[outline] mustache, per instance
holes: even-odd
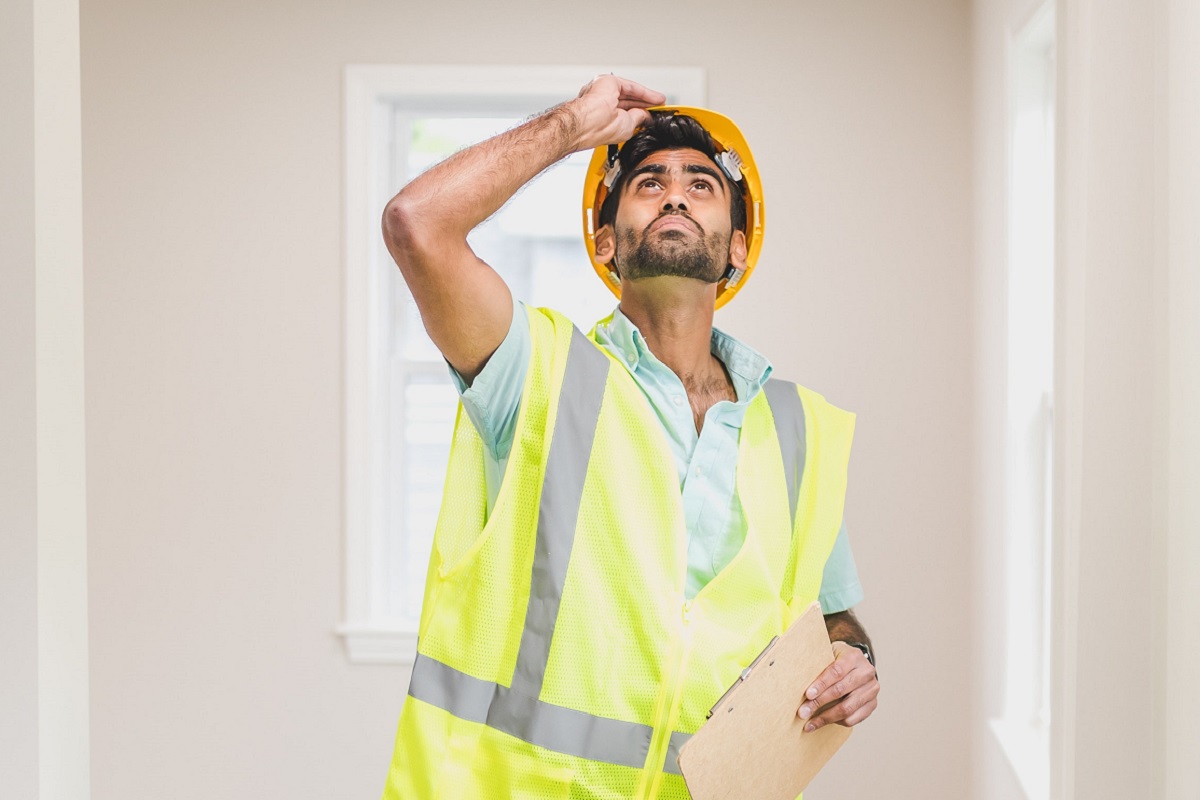
[[[675,216],[683,218],[696,228],[701,235],[705,235],[705,230],[692,216],[685,211],[664,211],[648,224],[642,234],[648,233],[650,228],[666,217],[671,217]]]

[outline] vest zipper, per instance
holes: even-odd
[[[676,726],[682,689],[682,667],[691,651],[691,634],[690,625],[693,600],[683,602],[681,613],[681,624],[672,644],[669,676],[663,691],[656,716],[650,748],[649,768],[643,772],[650,782],[643,780],[644,792],[640,795],[646,800],[651,800],[657,796],[664,774],[663,769],[672,733]]]

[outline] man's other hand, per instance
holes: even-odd
[[[586,150],[612,143],[622,142],[630,138],[636,129],[648,120],[649,114],[645,109],[666,103],[666,96],[630,80],[607,74],[598,76],[583,87],[576,99],[568,103],[577,123],[576,133],[576,150]]]
[[[851,727],[865,720],[876,709],[879,686],[876,671],[862,651],[841,641],[833,641],[834,662],[824,670],[806,691],[806,700],[798,709],[798,717],[809,720],[804,731],[813,731],[827,724],[835,723]]]

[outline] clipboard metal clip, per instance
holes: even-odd
[[[753,670],[781,637],[775,635],[758,656],[741,672],[739,676],[729,688],[718,700],[706,715],[706,719],[710,719],[718,708],[722,705],[732,692],[744,681],[749,677]]]

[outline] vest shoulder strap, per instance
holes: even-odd
[[[841,525],[844,509],[848,463],[856,416],[831,404],[821,394],[794,383],[771,378],[763,387],[773,416],[783,459],[793,523],[793,545],[783,585],[783,597],[793,608],[802,610],[819,595],[824,566]]]
[[[804,472],[806,445],[806,427],[804,406],[796,383],[770,378],[763,387],[774,421],[782,457],[789,498],[791,518],[795,524],[800,485]]]

